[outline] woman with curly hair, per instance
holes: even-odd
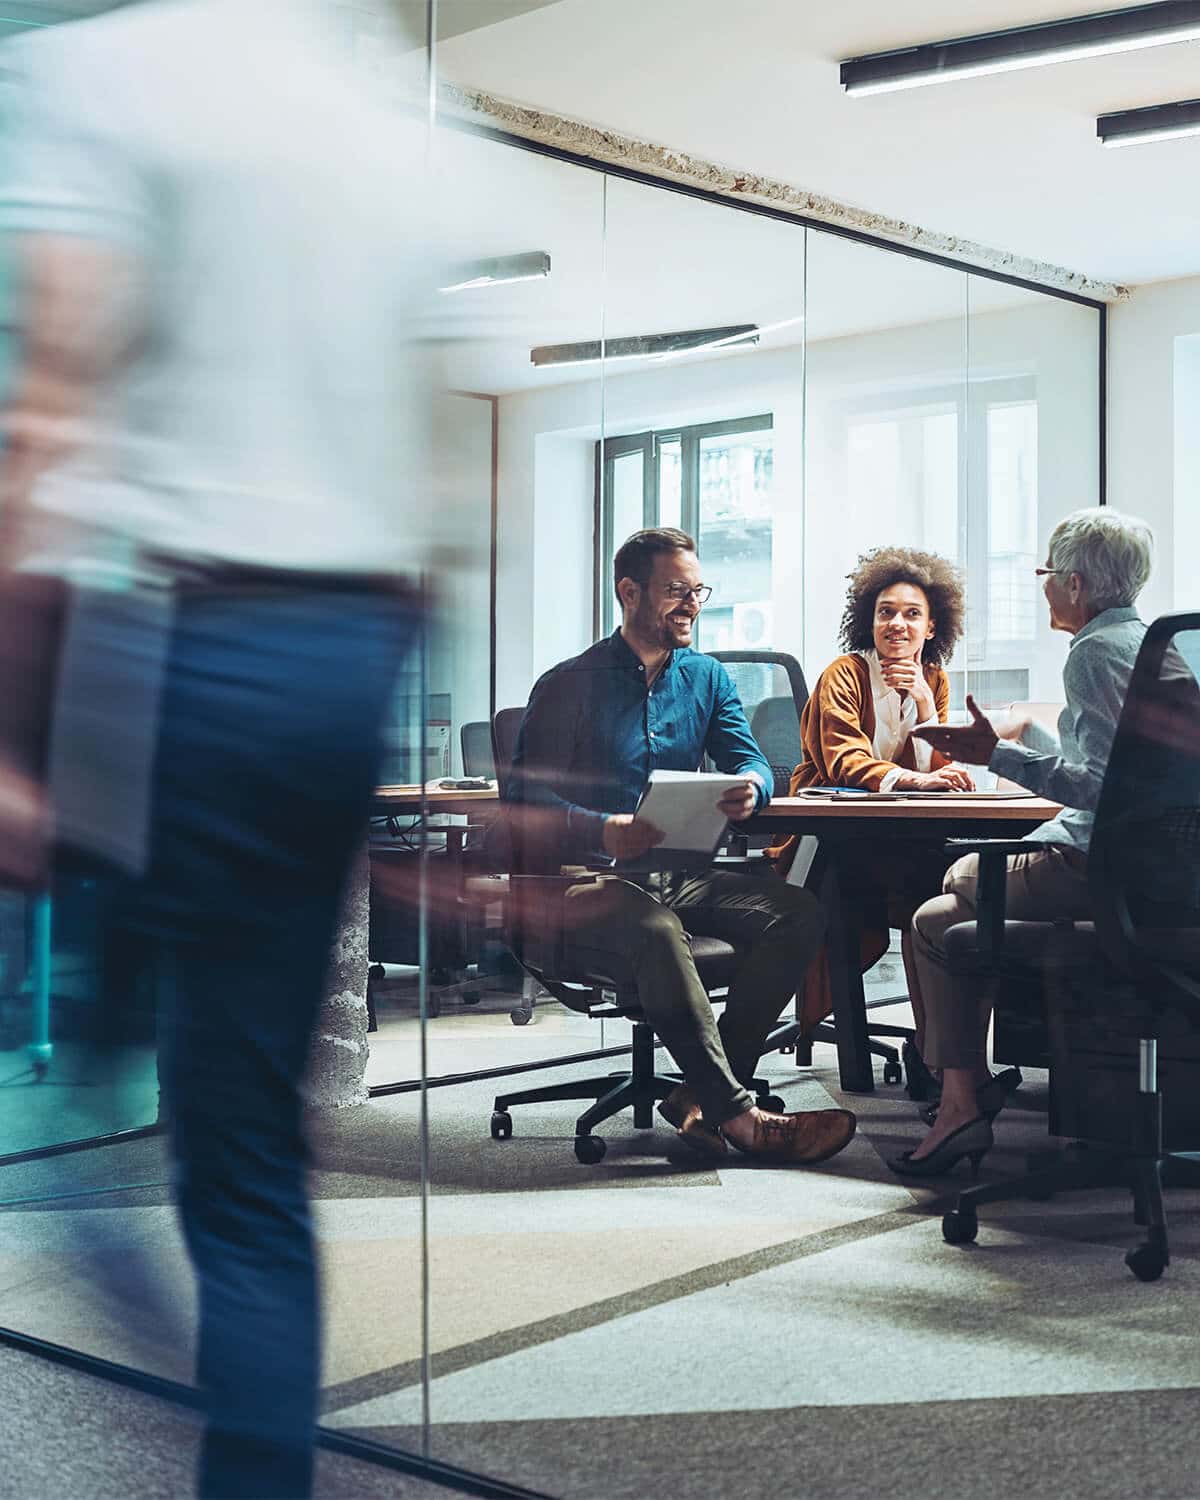
[[[851,575],[839,633],[844,652],[821,673],[801,717],[802,761],[792,774],[790,794],[815,786],[840,786],[872,791],[906,790],[939,791],[972,789],[972,778],[911,733],[918,727],[946,721],[950,687],[944,669],[963,630],[965,609],[961,570],[938,554],[902,547],[882,547],[863,554]],[[920,1061],[924,1029],[924,1010],[911,953],[910,922],[917,907],[940,892],[947,860],[927,843],[889,843],[886,855],[870,850],[838,867],[843,889],[863,913],[863,965],[868,969],[888,948],[888,928],[899,928],[916,1029],[915,1055],[906,1047],[910,1091],[923,1097],[937,1091]],[[806,977],[801,1008],[802,1021],[813,1026],[830,1011],[827,957],[820,955]],[[774,851],[781,872],[789,870],[798,841],[794,837]]]

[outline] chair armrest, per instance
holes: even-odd
[[[958,855],[976,853],[979,857],[979,871],[976,900],[976,919],[979,951],[986,958],[997,958],[1003,949],[1006,908],[1007,857],[1030,851],[1027,841],[1007,839],[984,840],[952,839],[946,841],[946,849]]]

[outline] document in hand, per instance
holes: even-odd
[[[745,784],[747,777],[708,773],[654,770],[650,776],[636,811],[636,818],[648,820],[665,834],[663,842],[637,861],[623,862],[620,869],[659,869],[702,865],[713,859],[728,821],[716,808],[726,793]]]

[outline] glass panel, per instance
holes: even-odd
[[[430,1005],[424,1034],[418,1025],[415,934],[402,901],[395,950],[372,949],[384,972],[373,984],[379,1029],[371,1037],[370,1078],[397,1091],[373,1101],[385,1139],[395,1133],[399,1162],[388,1144],[385,1194],[398,1200],[384,1255],[384,1284],[420,1284],[419,1182],[404,1144],[415,1138],[425,1080],[429,1127],[428,1344],[403,1317],[380,1317],[358,1353],[345,1347],[354,1389],[327,1420],[412,1450],[428,1437],[430,1453],[488,1472],[497,1462],[486,1434],[466,1453],[456,1438],[460,1407],[452,1352],[510,1332],[538,1307],[541,1278],[529,1271],[539,1252],[505,1195],[534,1193],[544,1187],[551,1150],[564,1178],[576,1166],[569,1141],[581,1102],[514,1104],[512,1140],[493,1140],[488,1133],[494,1099],[570,1078],[564,1058],[596,1052],[606,1041],[601,1024],[554,999],[520,968],[508,943],[506,885],[492,872],[504,859],[487,840],[496,805],[480,804],[476,813],[426,820]],[[509,256],[543,256],[549,274],[462,287],[439,299],[442,378],[451,395],[436,454],[439,477],[455,476],[453,496],[482,538],[490,536],[492,482],[497,498],[495,707],[499,715],[499,770],[503,772],[507,726],[518,722],[535,682],[547,670],[593,641],[597,485],[603,486],[600,367],[580,345],[600,344],[603,324],[603,177],[482,138],[446,129],[436,143],[439,178],[454,185],[442,205],[442,255],[463,282],[484,262],[502,272]],[[430,658],[429,720],[487,719],[488,575],[455,567],[446,578]],[[608,497],[624,527],[642,526],[645,462],[641,445],[609,459]],[[412,817],[378,830],[378,860],[412,872]],[[421,1359],[432,1358],[428,1435],[422,1429]],[[387,872],[375,891],[377,923],[388,917]]]
[[[771,644],[798,653],[803,629],[800,591],[789,585],[801,563],[803,536],[804,233],[796,227],[621,180],[608,184],[606,333],[610,339],[671,334],[679,343],[673,351],[605,364],[605,413],[609,438],[650,429],[658,451],[657,522],[678,526],[697,537],[702,574],[714,591],[694,631],[700,650]],[[646,258],[647,244],[690,244],[688,275],[660,273]]]
[[[1041,562],[1052,527],[1068,512],[1099,503],[1098,416],[1099,321],[1094,309],[970,276],[970,400],[968,410],[968,544],[964,558],[968,571],[968,650],[953,683],[956,707],[967,687],[982,704],[1001,705],[1015,700],[1052,703],[1061,699],[1061,636],[1055,638],[1034,568]]]
[[[814,231],[809,235],[806,520],[808,542],[802,592],[807,625],[805,666],[810,686],[843,647],[839,632],[849,575],[863,552],[878,546],[911,546],[964,562],[969,519],[966,513],[967,279],[964,274]]]

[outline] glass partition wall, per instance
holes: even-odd
[[[385,780],[410,784],[490,773],[487,728],[496,710],[522,707],[539,675],[616,626],[610,568],[615,547],[641,525],[678,525],[694,534],[712,597],[697,627],[700,649],[779,649],[799,658],[810,685],[836,654],[847,575],[867,548],[895,542],[939,551],[965,568],[970,603],[966,633],[950,666],[954,706],[1059,697],[1064,639],[1051,636],[1032,573],[1056,519],[1100,497],[1102,311],[1097,306],[481,133],[441,129],[436,145],[443,280],[435,320],[443,367],[435,432],[438,503],[456,503],[480,546],[440,572],[424,665],[402,685]],[[548,1494],[618,1494],[646,1484],[637,1424],[645,1412],[700,1420],[714,1398],[685,1376],[693,1356],[710,1372],[716,1329],[785,1403],[772,1335],[720,1289],[789,1256],[803,1224],[837,1225],[908,1198],[866,1159],[814,1179],[721,1171],[683,1156],[668,1132],[636,1130],[628,1114],[608,1122],[605,1159],[583,1167],[570,1149],[578,1104],[551,1101],[515,1108],[512,1139],[491,1140],[488,1123],[496,1093],[628,1066],[629,1026],[568,1011],[525,981],[503,945],[502,893],[490,880],[483,829],[410,811],[373,826],[372,860],[414,878],[377,881],[367,938],[371,963],[370,1103],[314,1123],[327,1326],[325,1425]],[[137,1210],[139,1243],[102,1318],[81,1317],[97,1275],[95,1250],[63,1236],[53,1299],[9,1276],[1,1322],[149,1372],[188,1380],[190,1286],[157,1145],[114,1177],[95,1152],[33,1177],[11,1170],[9,1197],[147,1183],[140,1197],[111,1194],[105,1233],[121,1244],[120,1210]],[[13,903],[5,956],[5,1055],[13,1073],[31,1065],[36,917]],[[14,1109],[13,1151],[83,1134],[53,1068],[31,1108]],[[155,1121],[153,998],[146,1033],[130,1040],[135,1076],[103,1130]],[[66,970],[87,913],[64,899],[49,988],[56,1046],[84,973]],[[792,1108],[828,1101],[836,1071],[819,1053],[814,1069],[768,1059],[771,1081]],[[120,1323],[141,1285],[172,1288],[176,1319],[160,1337],[143,1311]],[[417,976],[423,957],[431,989],[423,1012]],[[674,1316],[705,1332],[692,1348]]]

